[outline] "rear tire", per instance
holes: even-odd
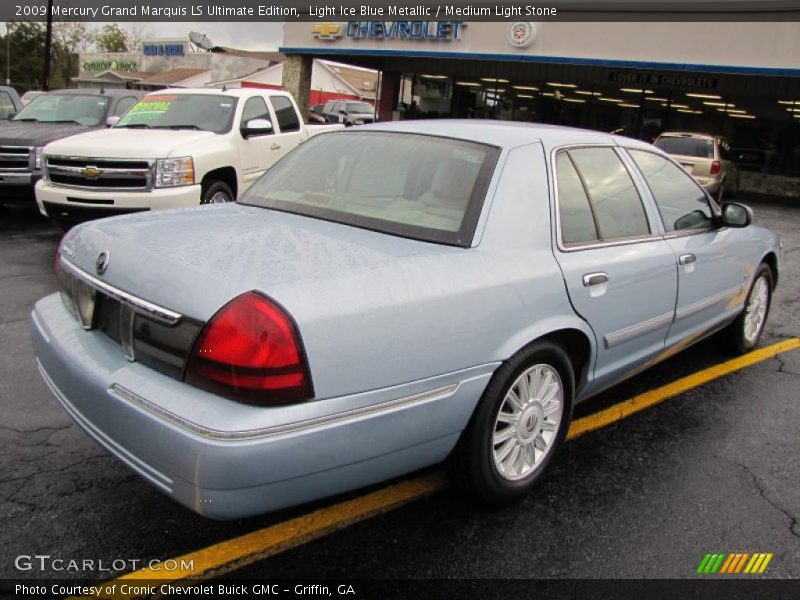
[[[225,203],[234,201],[235,199],[234,195],[229,185],[222,181],[210,181],[203,184],[200,204],[210,204]]]
[[[447,461],[447,472],[456,483],[491,504],[503,505],[521,499],[546,472],[566,436],[571,416],[574,387],[574,371],[568,356],[561,347],[545,340],[530,344],[504,363],[493,375],[467,426]]]
[[[768,264],[762,263],[756,272],[743,310],[735,320],[717,334],[714,340],[718,348],[724,352],[734,354],[744,354],[752,350],[758,343],[763,332],[771,304],[773,281],[773,274]]]

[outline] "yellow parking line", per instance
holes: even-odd
[[[170,572],[141,569],[102,584],[101,589],[94,597],[135,599],[135,595],[121,594],[122,585],[144,580],[177,581],[188,579],[208,579],[239,568],[305,543],[446,488],[449,483],[441,472],[430,474],[400,482],[350,500],[314,511],[308,514],[174,558],[178,566],[191,564],[193,568],[181,568]],[[761,349],[700,371],[666,385],[644,393],[599,412],[573,421],[567,437],[571,439],[614,423],[700,385],[789,351],[800,347],[800,338],[794,338]]]

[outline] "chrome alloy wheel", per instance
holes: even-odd
[[[500,476],[507,480],[520,480],[534,472],[554,445],[562,418],[564,402],[564,387],[559,374],[551,365],[539,364],[525,370],[508,390],[497,414],[492,432],[491,450],[495,468]]]
[[[755,344],[760,334],[764,324],[769,303],[769,284],[766,276],[762,275],[754,283],[748,299],[744,321],[744,337],[749,344]]]

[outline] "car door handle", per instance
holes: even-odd
[[[609,280],[607,273],[603,272],[597,272],[593,273],[588,273],[583,275],[583,285],[588,287],[589,286],[607,283]]]
[[[279,150],[281,147],[281,145],[277,143],[273,143],[270,147],[271,150]]]
[[[678,260],[680,265],[687,265],[693,263],[697,261],[696,255],[690,253],[686,254],[680,255]]]

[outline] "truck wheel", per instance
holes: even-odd
[[[519,499],[545,474],[552,460],[566,436],[571,415],[574,384],[574,372],[568,356],[559,346],[547,341],[539,341],[529,345],[511,358],[494,373],[469,423],[448,460],[448,472],[457,484],[492,504],[506,504]]]
[[[201,204],[208,204],[232,202],[235,199],[232,191],[230,187],[227,183],[220,181],[210,181],[203,184],[202,191]]]

